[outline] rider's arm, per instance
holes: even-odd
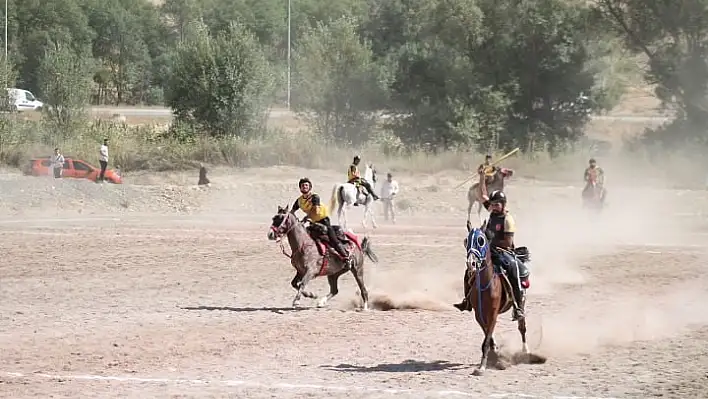
[[[586,181],[586,183],[589,179],[589,170],[587,167],[584,172],[584,181]]]
[[[296,200],[295,201],[291,208],[290,213],[294,214],[299,208],[299,202],[300,201]]]
[[[486,177],[484,173],[484,171],[480,171],[479,174],[480,181],[479,182],[479,186],[482,194],[482,198],[485,200],[485,204],[483,204],[488,211],[489,204],[487,202],[489,193],[487,192]]]
[[[319,213],[319,208],[321,205],[321,201],[320,197],[316,194],[313,194],[311,197],[311,204],[312,204],[315,211],[315,212]]]
[[[510,249],[514,247],[514,237],[516,230],[515,220],[511,214],[507,213],[505,217],[504,224],[504,237],[502,243],[505,248]]]

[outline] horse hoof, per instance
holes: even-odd
[[[362,310],[364,311],[368,311],[369,309],[368,302],[365,302],[363,305],[363,306]]]
[[[480,369],[475,369],[472,374],[474,376],[483,376],[484,374],[484,370]]]
[[[328,301],[327,302],[326,298],[323,298],[318,301],[317,306],[319,308],[325,307],[326,306]]]
[[[292,304],[292,308],[298,308],[300,307],[300,303],[298,302],[293,302]]]

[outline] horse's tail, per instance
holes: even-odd
[[[335,207],[337,206],[338,195],[337,194],[337,188],[341,186],[339,184],[335,184],[333,187],[331,194],[330,203],[329,202],[330,207],[330,211],[333,212]]]
[[[367,236],[362,240],[361,247],[363,252],[372,262],[377,263],[378,263],[378,258],[377,256],[371,247],[371,243],[369,237]]]

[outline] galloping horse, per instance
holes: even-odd
[[[512,169],[504,168],[496,168],[494,175],[492,177],[491,181],[487,180],[487,186],[488,194],[495,190],[504,190],[505,179],[513,176],[514,171]],[[478,183],[474,183],[469,189],[467,194],[468,202],[468,212],[467,221],[470,222],[471,212],[472,208],[475,202],[478,203],[478,207],[477,212],[480,223],[482,222],[481,213],[483,200],[481,190]]]
[[[371,219],[373,228],[377,228],[374,213],[371,206],[373,202],[373,198],[370,192],[367,196],[360,192],[354,184],[350,183],[341,183],[333,186],[330,202],[330,210],[334,211],[334,207],[338,205],[337,211],[338,223],[347,231],[347,225],[346,208],[355,204],[364,205],[364,216],[362,220],[362,226],[366,228],[367,216]],[[364,179],[371,184],[372,188],[376,189],[376,171],[372,164],[367,164],[364,174]]]
[[[478,228],[470,229],[468,224],[468,236],[465,240],[468,290],[465,295],[474,310],[476,320],[484,334],[482,346],[482,355],[479,367],[472,374],[479,376],[483,374],[486,369],[490,351],[498,358],[498,349],[494,340],[493,336],[498,316],[508,311],[513,305],[513,293],[510,282],[503,272],[496,270],[492,262],[490,245],[488,238],[482,229]],[[520,317],[517,322],[522,341],[522,351],[524,355],[529,355],[526,337],[526,324],[525,317]],[[505,368],[499,362],[495,361],[500,369]]]
[[[268,240],[276,240],[280,242],[283,253],[290,258],[292,266],[296,269],[296,274],[291,283],[292,287],[297,291],[292,303],[292,307],[298,307],[302,295],[311,299],[319,299],[316,295],[306,290],[307,284],[313,279],[319,276],[327,276],[330,289],[329,293],[320,299],[317,306],[322,307],[326,305],[328,301],[338,294],[338,278],[346,272],[344,260],[328,245],[326,227],[313,222],[307,229],[293,213],[289,212],[289,206],[283,208],[279,206],[277,214],[273,216],[268,235]],[[370,240],[367,236],[360,241],[359,237],[351,233],[345,233],[340,229],[336,229],[338,238],[347,248],[353,258],[351,270],[359,288],[364,310],[368,310],[368,292],[364,284],[364,254],[374,262],[379,260],[371,248]],[[287,254],[282,243],[282,236],[287,237],[291,250],[291,255]]]

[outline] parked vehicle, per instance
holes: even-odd
[[[96,181],[100,173],[100,169],[82,160],[65,156],[62,178],[70,178],[87,179],[92,181]],[[30,160],[26,167],[22,170],[25,175],[40,176],[47,176],[53,174],[51,162],[48,158],[35,158]],[[119,171],[115,170],[107,169],[104,176],[106,181],[116,184],[122,184],[122,178]]]
[[[16,88],[6,88],[9,101],[10,111],[22,112],[23,111],[35,111],[40,110],[44,107],[44,103],[38,100],[30,91]]]

